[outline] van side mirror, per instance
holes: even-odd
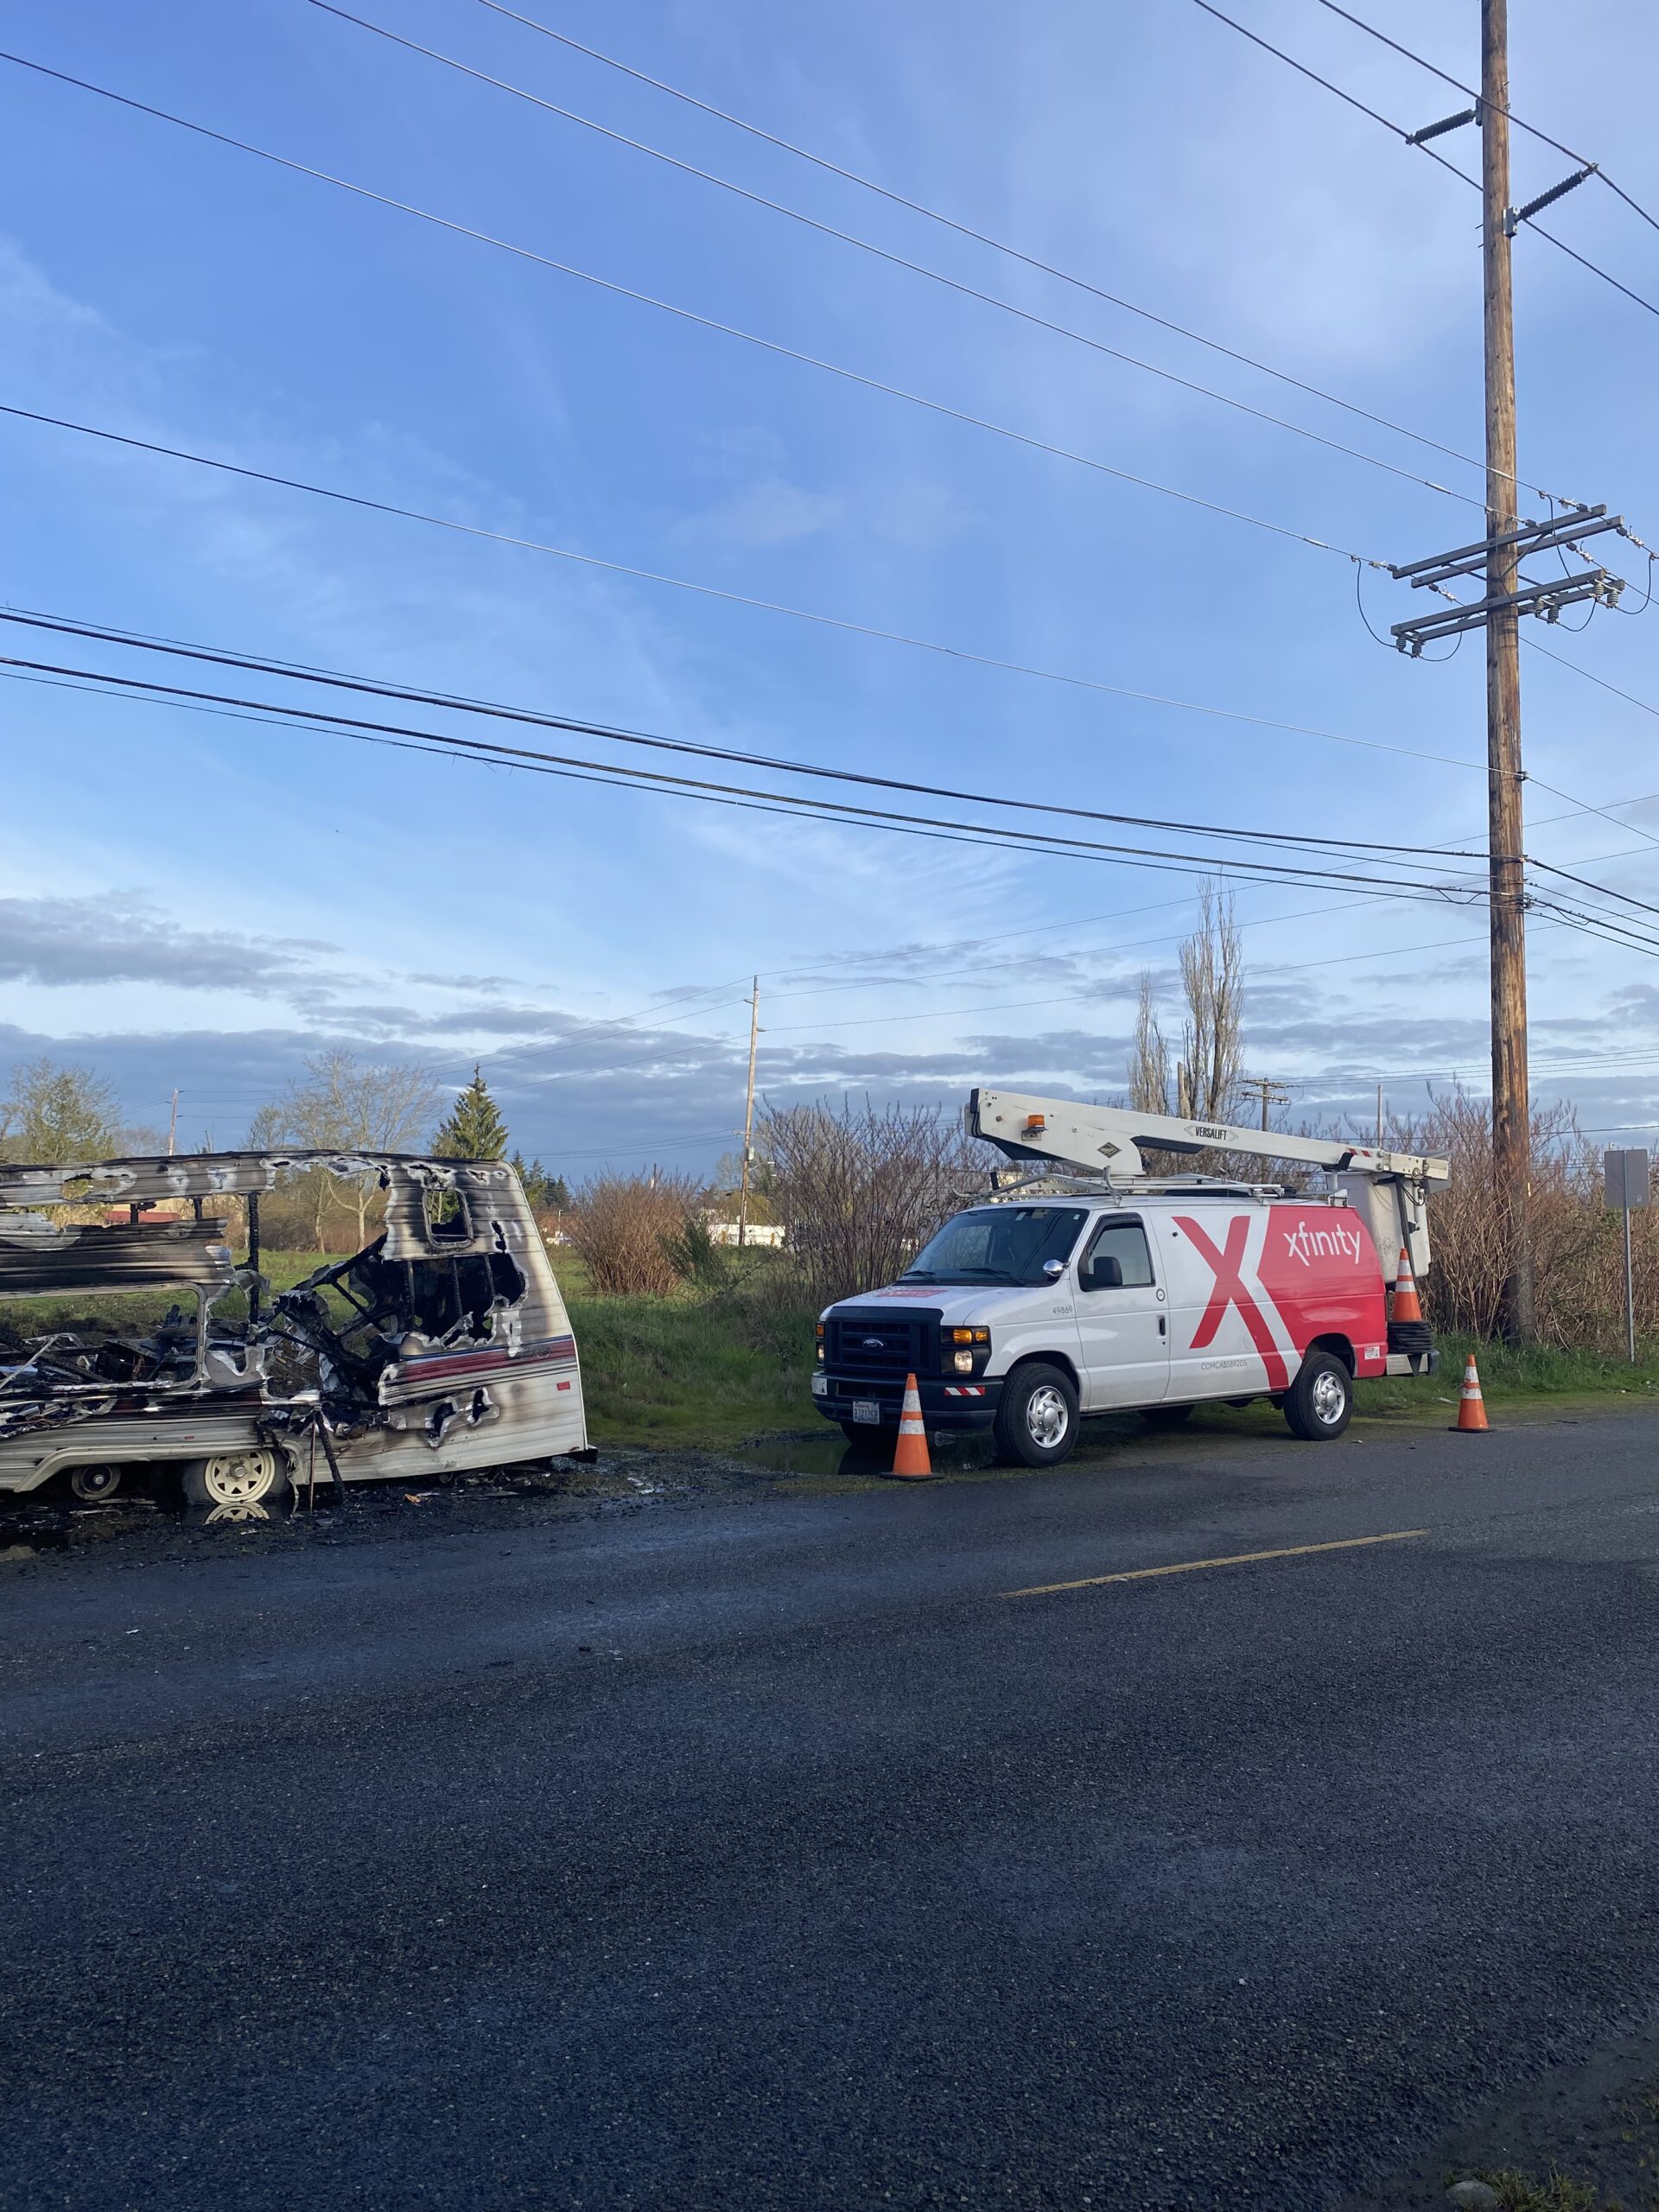
[[[1090,1290],[1122,1287],[1123,1280],[1122,1262],[1116,1256],[1098,1254],[1087,1268],[1085,1287]]]

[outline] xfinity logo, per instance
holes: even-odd
[[[1303,1222],[1287,1240],[1287,1252],[1306,1266],[1315,1256],[1344,1258],[1357,1265],[1363,1251],[1358,1230],[1338,1225],[1315,1228]]]

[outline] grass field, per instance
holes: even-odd
[[[779,1264],[760,1257],[740,1287],[711,1297],[690,1294],[671,1299],[594,1296],[575,1255],[562,1247],[551,1255],[577,1338],[590,1433],[597,1443],[724,1447],[784,1430],[819,1430],[808,1386],[812,1363],[812,1316],[784,1294]],[[1441,1372],[1432,1381],[1391,1379],[1359,1385],[1357,1417],[1405,1425],[1443,1426],[1453,1418],[1465,1357],[1473,1348],[1490,1410],[1518,1414],[1659,1395],[1659,1348],[1643,1346],[1638,1363],[1588,1351],[1528,1351],[1443,1339]],[[136,1334],[153,1329],[175,1300],[169,1294],[144,1292],[95,1299],[73,1297],[8,1302],[0,1320],[24,1337],[91,1324]],[[277,1290],[291,1287],[324,1262],[315,1254],[276,1252],[264,1255],[264,1269]],[[1248,1410],[1205,1416],[1230,1427],[1273,1428],[1279,1418],[1265,1403]],[[225,1303],[226,1315],[237,1314],[240,1295]]]

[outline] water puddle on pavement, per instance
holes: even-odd
[[[871,1445],[849,1443],[835,1433],[799,1432],[756,1439],[734,1448],[730,1457],[745,1465],[788,1476],[827,1478],[871,1478],[887,1475],[891,1465],[892,1439]],[[988,1435],[945,1439],[930,1438],[930,1452],[935,1472],[944,1474],[978,1471],[992,1465],[992,1444]]]

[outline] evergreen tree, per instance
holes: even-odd
[[[563,1176],[550,1174],[538,1157],[526,1162],[521,1153],[515,1151],[510,1163],[517,1174],[533,1211],[538,1214],[554,1211],[562,1212],[569,1210],[571,1195]]]
[[[450,1111],[440,1127],[433,1147],[436,1157],[483,1160],[505,1158],[508,1148],[508,1132],[480,1071],[481,1068],[475,1064],[474,1078],[458,1095]]]

